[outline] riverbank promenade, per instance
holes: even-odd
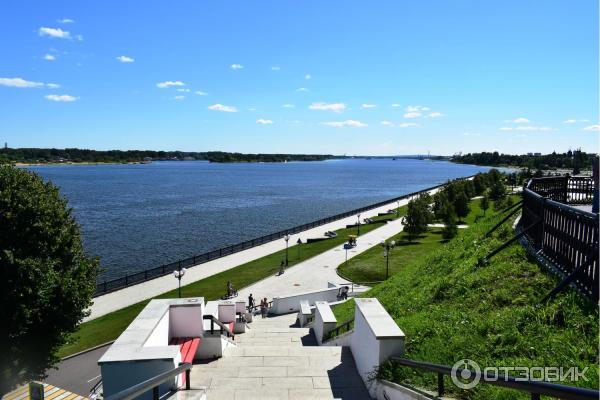
[[[345,281],[336,274],[336,267],[345,260],[345,251],[339,246],[290,268],[282,277],[269,277],[240,291],[240,297],[248,293],[270,298],[279,294],[317,290],[326,287],[328,281],[340,283]],[[136,303],[149,299],[176,288],[178,282],[171,274],[103,295],[95,298],[86,321],[91,320]],[[284,240],[276,240],[189,268],[182,281],[182,285],[189,284],[279,251],[285,247]],[[348,260],[376,244],[400,232],[403,226],[400,220],[389,222],[383,226],[359,237],[358,245],[348,252]],[[322,237],[325,231],[333,231],[356,223],[358,215],[354,215],[296,234],[290,235],[289,243],[295,243],[300,239],[304,242],[310,238]],[[391,202],[380,207],[361,214],[361,219],[369,218],[407,204],[411,198],[407,198],[397,202]],[[439,189],[432,189],[429,193],[433,194]],[[308,272],[307,276],[302,276]]]

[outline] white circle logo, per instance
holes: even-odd
[[[475,361],[468,359],[462,359],[455,363],[452,368],[451,373],[451,378],[454,384],[458,387],[462,389],[471,389],[478,385],[481,378],[481,370],[479,366]]]

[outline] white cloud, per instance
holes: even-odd
[[[309,89],[302,87],[297,89],[296,88],[296,92],[309,92]]]
[[[181,81],[163,81],[165,82],[160,82],[155,85],[159,88],[179,87],[184,86],[185,86],[185,83]]]
[[[208,109],[216,111],[226,112],[231,113],[236,112],[238,111],[236,107],[230,106],[225,105],[217,103],[218,104],[215,104],[208,106]]]
[[[281,68],[278,66],[273,66],[272,65],[271,70],[275,71],[279,71]]]
[[[239,64],[233,64],[229,67],[233,70],[239,70],[244,68],[243,65]]]
[[[519,124],[524,123],[529,123],[530,121],[530,120],[524,117],[520,117],[513,119],[511,122]]]
[[[134,58],[127,56],[121,55],[123,56],[119,56],[115,58],[122,63],[132,63],[136,60]]]
[[[514,129],[511,127],[500,127],[499,130],[506,131],[511,131]]]
[[[569,119],[562,122],[565,124],[573,124],[577,122],[577,120],[575,119]]]
[[[398,124],[398,127],[402,128],[415,127],[419,125],[415,123],[414,123],[405,122]]]
[[[590,125],[592,126],[588,126],[582,129],[585,131],[600,131],[600,125]]]
[[[393,127],[394,125],[395,124],[391,121],[386,120],[382,121],[381,120],[381,125],[389,127]]]
[[[519,126],[515,128],[515,130],[522,131],[551,131],[552,129],[548,127],[532,126]]]
[[[359,121],[355,120],[344,120],[346,121],[341,121],[325,122],[322,124],[329,126],[339,128],[348,127],[363,128],[368,126],[368,125]]]
[[[406,118],[416,118],[421,116],[423,114],[419,112],[408,112],[403,115],[405,119]]]
[[[48,61],[52,61],[56,60],[56,56],[55,56],[51,54],[45,54],[44,57],[44,59]]]
[[[266,125],[273,124],[273,121],[268,119],[261,119],[263,118],[256,120],[256,123],[262,125]]]
[[[201,91],[195,91],[195,94],[200,96],[204,96],[208,95],[208,93]]]
[[[191,91],[189,90],[191,89],[186,88],[179,88],[175,90],[178,92],[186,93]]]
[[[72,96],[70,95],[46,95],[45,98],[52,101],[59,102],[73,102],[79,99],[80,98]]]
[[[429,114],[428,117],[435,118],[444,116],[445,115],[439,112],[433,112]]]
[[[429,107],[421,106],[407,106],[406,109],[407,112],[421,112],[430,111],[430,109]]]
[[[45,83],[41,82],[29,81],[18,77],[16,78],[0,78],[0,86],[14,87],[19,88],[48,88],[52,89],[59,88],[60,85],[52,83]]]
[[[362,104],[361,107],[363,109],[367,109],[374,108],[377,106],[374,104]]]
[[[293,104],[283,104],[282,107],[285,108],[295,108],[295,105]]]
[[[187,97],[183,95],[177,95],[172,98],[175,100],[183,100]]]
[[[62,30],[61,28],[40,27],[38,31],[39,36],[48,36],[54,38],[69,39],[71,38],[70,33],[70,32]]]
[[[464,135],[462,136],[481,136],[481,134],[479,133],[474,133],[466,132],[462,134]]]
[[[68,18],[64,18],[56,21],[59,23],[64,24],[74,23],[75,21],[72,19]]]
[[[346,106],[344,103],[327,103],[317,102],[319,103],[314,103],[309,106],[309,109],[314,110],[333,111],[338,113],[344,110],[345,110]]]
[[[307,74],[304,76],[305,80],[310,80],[312,78],[311,74]]]
[[[391,104],[391,108],[392,107],[396,108],[401,107],[401,104],[396,103],[392,103],[394,104]]]

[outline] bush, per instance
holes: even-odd
[[[408,203],[407,213],[403,221],[405,225],[404,231],[408,233],[409,241],[411,241],[418,235],[427,231],[427,225],[433,221],[433,215],[429,207],[428,199],[431,197],[422,195]]]
[[[54,185],[45,182],[34,173],[8,165],[2,165],[0,169],[0,293],[2,306],[0,324],[4,338],[0,345],[0,395],[22,382],[43,377],[46,370],[58,361],[56,353],[86,314],[94,292],[99,261],[87,257],[84,252],[79,229],[65,200]]]

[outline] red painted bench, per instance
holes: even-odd
[[[197,337],[195,338],[189,337],[184,338],[171,338],[169,345],[177,345],[180,347],[181,361],[183,363],[192,363],[194,359],[197,350],[201,343],[201,339]],[[182,372],[181,379],[182,385],[186,385],[186,375]]]

